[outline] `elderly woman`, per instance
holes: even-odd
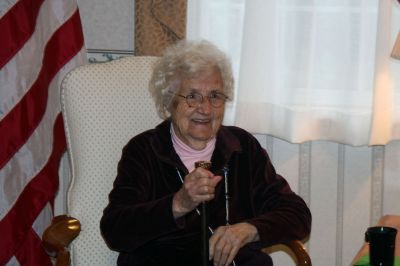
[[[118,168],[118,173],[101,221],[101,230],[106,241],[111,248],[119,252],[118,265],[192,265],[200,265],[201,249],[200,218],[199,205],[203,202],[208,202],[210,234],[209,245],[210,265],[272,265],[271,258],[260,251],[260,248],[291,239],[302,239],[310,233],[311,214],[303,200],[292,191],[285,179],[277,175],[266,152],[252,135],[240,128],[222,125],[225,103],[233,98],[233,79],[230,63],[225,54],[208,42],[190,42],[182,41],[167,49],[156,65],[149,86],[160,116],[165,120],[155,128],[133,137],[125,147]],[[212,163],[211,169],[195,168],[195,161],[208,161]]]

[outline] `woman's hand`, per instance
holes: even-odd
[[[232,225],[225,226],[221,226],[216,229],[214,233],[211,237],[209,241],[209,252],[210,260],[213,260],[215,266],[226,266],[230,264],[233,260],[241,247],[248,243],[259,240],[259,236],[256,227],[248,223],[243,222]]]
[[[215,188],[218,183],[222,178],[221,176],[216,176],[211,172],[203,168],[198,167],[186,176],[182,187],[174,196],[172,206],[173,213],[175,218],[181,217],[182,216],[196,208],[201,202],[208,201],[212,200],[215,196]]]

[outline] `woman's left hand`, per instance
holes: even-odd
[[[241,247],[248,243],[259,240],[259,236],[256,227],[248,223],[243,222],[232,225],[225,226],[221,226],[216,229],[214,233],[211,237],[209,241],[209,252],[210,260],[212,259],[214,263],[214,266],[221,266],[228,265],[231,263]]]

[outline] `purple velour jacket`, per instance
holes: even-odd
[[[170,120],[165,120],[154,129],[146,131],[132,138],[123,149],[112,191],[110,192],[108,205],[104,210],[100,225],[103,238],[111,249],[120,252],[118,265],[195,265],[200,259],[200,216],[195,210],[180,218],[174,219],[172,211],[172,198],[182,185],[179,175],[183,178],[188,172],[173,147],[170,132]],[[261,240],[250,244],[246,248],[257,251],[263,247],[294,239],[303,239],[309,235],[311,228],[311,214],[303,199],[294,193],[285,179],[277,174],[266,152],[251,134],[240,128],[232,126],[221,126],[217,134],[216,146],[211,159],[212,165],[211,171],[217,175],[227,175],[229,196],[229,223],[248,222],[256,227]],[[226,225],[225,196],[225,183],[222,179],[216,187],[215,198],[208,203],[209,221],[210,227],[215,230],[219,226]]]

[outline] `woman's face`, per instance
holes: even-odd
[[[200,150],[205,148],[207,142],[215,136],[222,122],[224,115],[225,104],[219,107],[213,107],[208,100],[207,96],[212,92],[218,92],[223,93],[223,82],[219,71],[215,69],[205,75],[196,78],[183,80],[180,89],[175,93],[185,96],[193,92],[200,93],[204,98],[202,103],[197,107],[190,107],[187,103],[185,98],[177,96],[175,98],[177,102],[173,108],[171,116],[175,132],[182,141],[194,149]]]

